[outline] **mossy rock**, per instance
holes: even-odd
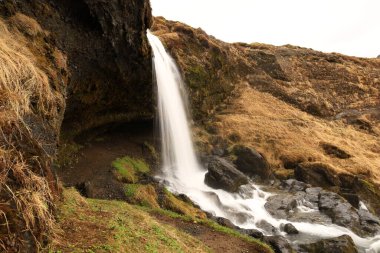
[[[165,188],[164,187],[163,194],[163,199],[161,205],[164,208],[172,211],[177,213],[189,216],[193,218],[199,218],[204,219],[206,218],[206,214],[199,209],[195,207],[191,204],[179,199]]]
[[[112,162],[112,166],[115,170],[115,175],[119,181],[126,183],[137,183],[142,175],[147,175],[150,171],[149,165],[143,160],[139,159],[135,159],[128,156],[124,156],[126,157],[116,159],[116,160]]]
[[[126,197],[130,203],[139,205],[151,208],[160,208],[160,207],[157,201],[158,198],[154,186],[150,185],[151,184],[146,185],[136,184],[126,184],[124,188]]]

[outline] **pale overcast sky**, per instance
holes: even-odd
[[[208,33],[222,40],[229,42],[258,42],[276,45],[292,44],[327,52],[337,52],[349,55],[365,57],[375,57],[380,55],[380,0],[151,0],[154,16],[163,16],[168,19],[183,22],[196,28],[200,27]]]

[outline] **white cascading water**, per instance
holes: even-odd
[[[204,178],[207,171],[201,166],[196,157],[189,127],[184,88],[180,74],[174,61],[166,51],[159,38],[147,31],[147,36],[153,51],[153,57],[155,75],[157,86],[159,119],[162,142],[162,157],[163,161],[162,173],[158,178],[163,181],[172,192],[185,194],[204,210],[218,216],[231,220],[236,225],[248,229],[254,228],[266,233],[255,225],[263,219],[278,229],[282,223],[292,223],[304,237],[300,237],[300,241],[306,238],[324,238],[335,237],[345,234],[349,234],[362,252],[371,253],[380,253],[380,235],[372,238],[361,238],[347,228],[335,225],[314,224],[305,222],[292,222],[272,217],[266,210],[264,206],[268,198],[273,194],[262,191],[259,186],[252,184],[243,187],[245,193],[229,193],[223,190],[216,190],[204,184]],[[300,210],[306,212],[314,211],[301,206]]]

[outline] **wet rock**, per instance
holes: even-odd
[[[313,203],[318,203],[319,199],[319,195],[322,190],[322,188],[320,187],[313,187],[311,188],[307,188],[306,191],[306,200]]]
[[[339,194],[348,201],[351,205],[357,209],[359,208],[359,202],[360,202],[359,198],[357,194],[350,193],[346,193],[344,192]]]
[[[340,181],[338,177],[332,173],[333,169],[330,165],[317,162],[306,162],[298,165],[295,170],[295,178],[300,181],[316,186],[325,187],[340,186]]]
[[[241,172],[234,167],[233,164],[222,158],[214,156],[209,160],[208,167],[208,171],[205,177],[205,183],[211,187],[217,189],[222,189],[231,192],[236,192],[240,186],[248,183],[248,178]]]
[[[360,227],[359,217],[356,211],[346,200],[335,193],[326,191],[322,191],[319,196],[319,210],[327,215],[331,218],[333,223],[347,227],[357,232],[359,225]]]
[[[286,232],[288,234],[298,234],[299,232],[293,224],[289,223],[285,224],[281,224],[281,227],[280,227],[282,231]]]
[[[268,222],[264,220],[262,220],[260,221],[256,224],[258,228],[260,228],[264,230],[268,233],[273,234],[278,234],[279,232],[277,228],[276,228]]]
[[[266,210],[272,215],[277,218],[283,219],[287,219],[289,217],[289,213],[297,208],[297,201],[299,201],[303,199],[303,197],[304,193],[300,192],[296,194],[298,195],[288,195],[286,194],[276,195],[269,197],[267,202],[265,205]]]
[[[358,251],[351,237],[347,235],[343,235],[335,238],[325,239],[318,241],[319,242],[304,245],[300,245],[301,249],[308,253],[325,253],[329,252],[340,253],[357,253]]]
[[[233,229],[237,229],[238,227],[233,224],[230,220],[222,217],[213,217],[212,219],[220,225],[226,227]]]
[[[368,211],[369,210],[360,209],[358,212],[360,219],[361,226],[363,230],[373,235],[380,233],[380,220]]]
[[[259,153],[253,149],[244,146],[238,145],[233,148],[233,154],[237,157],[234,162],[237,167],[237,169],[249,176],[253,176],[258,175],[263,179],[267,179],[272,176],[272,172],[268,163],[264,157]]]
[[[287,241],[285,237],[281,236],[268,236],[264,238],[264,242],[265,242],[270,245],[273,249],[275,253],[290,253],[294,252],[288,241]]]
[[[309,186],[303,182],[293,179],[289,179],[281,182],[281,187],[286,190],[291,191],[295,191],[295,192],[299,191],[303,191]]]
[[[262,240],[263,240],[264,236],[262,232],[258,230],[254,229],[244,229],[240,228],[237,230],[241,233],[257,239]]]

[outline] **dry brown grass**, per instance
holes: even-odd
[[[315,161],[330,164],[337,173],[346,172],[367,177],[380,184],[380,145],[378,136],[360,131],[340,121],[331,121],[312,116],[278,99],[267,93],[263,93],[255,90],[246,85],[242,85],[240,95],[233,103],[224,114],[218,116],[216,125],[225,139],[232,134],[237,134],[242,137],[241,142],[247,145],[255,147],[266,156],[275,169],[282,169],[284,160]],[[329,143],[345,151],[353,157],[346,159],[341,159],[326,154],[321,144]]]
[[[53,205],[53,198],[46,176],[47,167],[50,159],[39,136],[35,135],[31,128],[30,118],[40,119],[42,127],[51,119],[58,118],[58,107],[63,106],[64,102],[59,94],[51,88],[48,76],[38,67],[34,57],[23,42],[25,40],[20,33],[15,30],[10,32],[6,23],[0,19],[0,154],[0,198],[3,205],[9,208],[0,211],[4,216],[1,221],[5,220],[7,224],[7,234],[2,228],[0,235],[0,246],[7,251],[16,250],[8,248],[10,245],[19,250],[23,248],[19,245],[31,243],[23,241],[22,235],[27,231],[35,239],[34,243],[38,246],[41,241],[53,235],[56,230],[54,218],[52,213]],[[23,15],[16,15],[11,21],[11,23],[17,22],[16,27],[27,21],[30,25],[29,29],[33,34],[40,31],[39,24]]]

